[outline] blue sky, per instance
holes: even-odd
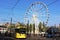
[[[12,9],[13,5],[16,5],[14,4],[18,1],[16,0],[0,0],[0,22],[9,22],[11,17],[13,18],[13,21],[17,21],[24,22],[24,16],[26,12],[27,8],[29,8],[29,7],[33,2],[40,1],[46,4],[47,5],[56,0],[21,0],[19,2],[15,7],[13,11],[12,11],[11,7]],[[48,6],[47,6],[49,10],[50,16],[48,23],[48,25],[52,25],[57,24],[57,26],[60,22],[60,0],[57,0],[58,1],[54,3]]]

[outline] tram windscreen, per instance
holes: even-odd
[[[20,33],[24,34],[23,33],[25,34],[26,33],[26,29],[25,28],[21,28],[19,29],[15,29],[15,32]]]

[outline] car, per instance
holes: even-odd
[[[3,26],[0,26],[0,33],[2,34],[7,32],[7,27]]]
[[[56,36],[53,34],[47,34],[46,37],[51,38]]]
[[[49,28],[46,32],[47,32],[46,37],[52,38],[53,37],[59,37],[59,30],[56,28],[51,28],[53,27]]]

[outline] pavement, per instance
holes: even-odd
[[[41,37],[40,35],[28,35],[26,39],[17,39],[12,37],[6,36],[2,35],[4,36],[0,36],[0,40],[60,40],[60,37],[52,38]]]

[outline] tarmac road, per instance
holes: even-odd
[[[0,36],[0,40],[60,40],[60,37],[54,38],[50,38],[42,37],[39,35],[36,36],[32,35],[30,36],[29,36],[25,39],[18,39],[11,37],[4,36]]]

